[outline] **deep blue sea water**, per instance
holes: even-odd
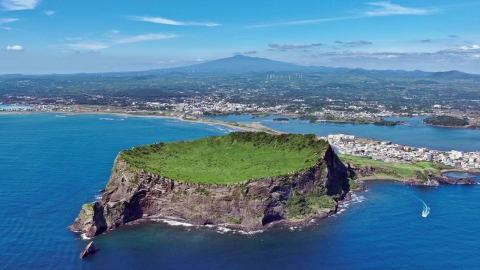
[[[100,252],[82,261],[78,256],[88,242],[65,228],[76,218],[82,204],[93,200],[98,191],[103,188],[108,180],[113,160],[119,151],[140,144],[196,138],[227,133],[226,128],[181,122],[176,120],[147,118],[130,118],[106,115],[93,115],[57,116],[53,114],[33,114],[28,115],[0,115],[0,244],[3,248],[0,254],[0,268],[11,269],[386,269],[476,269],[480,263],[478,239],[480,235],[478,210],[480,206],[480,186],[444,186],[437,188],[415,188],[389,182],[368,182],[370,190],[356,194],[361,202],[351,203],[346,210],[333,217],[316,221],[304,228],[275,227],[256,235],[242,235],[230,232],[222,234],[212,229],[191,227],[170,226],[160,222],[123,227],[95,238],[95,243]],[[431,209],[427,218],[421,216],[423,205],[422,199]]]
[[[259,122],[266,126],[282,132],[303,133],[312,133],[322,136],[326,136],[330,134],[341,133],[353,135],[362,138],[374,138],[378,140],[391,141],[394,143],[417,147],[425,147],[430,149],[446,151],[454,150],[463,151],[480,151],[480,130],[462,129],[434,127],[423,124],[422,120],[426,117],[398,118],[384,118],[387,120],[397,120],[404,121],[406,125],[398,125],[393,127],[369,125],[338,124],[334,123],[318,123],[312,124],[307,121],[293,120],[286,122],[273,121],[272,119],[280,116],[271,116],[253,119],[250,115],[230,115],[219,117],[208,117],[210,118],[222,121],[243,122]]]

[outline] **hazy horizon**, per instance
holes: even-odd
[[[411,0],[391,1],[338,2],[305,0],[301,1],[283,1],[279,3],[261,3],[254,1],[235,3],[214,0],[202,3],[190,0],[157,2],[150,0],[139,2],[93,1],[67,2],[56,0],[0,0],[0,74],[58,74],[139,71],[184,66],[239,55],[252,56],[301,65],[374,69],[440,71],[457,70],[469,73],[480,74],[480,35],[473,25],[480,25],[480,2],[460,0],[453,3],[445,0],[420,2]]]

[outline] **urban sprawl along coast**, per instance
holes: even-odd
[[[451,151],[441,151],[424,148],[418,148],[396,144],[389,141],[377,141],[373,139],[361,139],[351,135],[339,134],[328,135],[327,139],[332,146],[341,154],[347,154],[357,156],[368,157],[390,163],[396,162],[409,163],[419,161],[431,161],[466,170],[471,169],[480,168],[480,152],[465,152],[453,150]]]

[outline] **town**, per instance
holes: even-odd
[[[377,141],[373,139],[363,139],[357,138],[353,135],[339,134],[327,135],[328,142],[341,154],[345,154],[370,158],[389,163],[397,162],[404,163],[411,163],[421,161],[428,161],[440,163],[457,168],[466,170],[471,169],[476,169],[480,168],[480,152],[463,152],[454,150],[450,151],[441,151],[424,148],[417,148],[396,144],[389,141]]]

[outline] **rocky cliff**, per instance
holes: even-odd
[[[79,215],[68,229],[85,233],[89,238],[133,221],[144,219],[170,219],[200,225],[219,225],[248,231],[260,229],[269,224],[280,221],[295,222],[304,222],[315,217],[325,217],[336,212],[338,200],[343,198],[349,192],[349,182],[346,168],[329,146],[324,154],[312,167],[275,177],[246,180],[240,183],[221,185],[198,184],[176,181],[138,169],[133,169],[120,155],[116,158],[110,179],[102,195],[101,201],[83,205]]]

